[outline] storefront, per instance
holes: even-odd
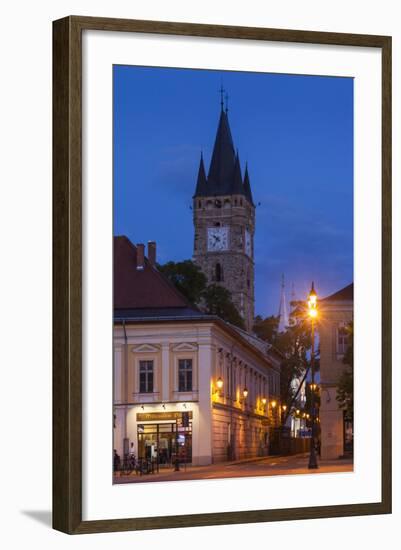
[[[154,460],[161,466],[174,464],[178,453],[180,463],[192,463],[192,411],[184,412],[172,411],[174,412],[136,413],[137,427],[137,440],[138,458],[143,459]]]

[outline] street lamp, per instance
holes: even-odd
[[[248,395],[248,389],[245,387],[243,390],[243,396],[245,399]]]
[[[219,390],[221,390],[223,387],[223,381],[221,377],[220,376],[217,380],[216,385]]]
[[[318,315],[317,302],[317,295],[314,288],[314,284],[312,281],[312,286],[308,298],[308,314],[311,320],[311,386],[310,384],[311,392],[311,432],[310,451],[308,467],[310,469],[317,469],[318,467],[315,449],[315,395],[316,385],[314,381],[315,346],[315,321]]]

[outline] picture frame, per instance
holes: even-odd
[[[380,514],[391,513],[391,166],[391,37],[381,36],[260,28],[71,16],[53,22],[53,528],[71,534],[234,524]],[[168,36],[179,36],[275,42],[293,44],[308,44],[378,49],[381,53],[382,113],[381,159],[382,163],[381,195],[382,199],[381,264],[382,289],[381,378],[381,410],[377,412],[381,417],[381,499],[376,502],[299,507],[165,516],[83,520],[82,509],[83,462],[82,437],[83,394],[82,387],[83,369],[82,342],[83,334],[82,305],[84,298],[82,287],[82,232],[84,224],[82,202],[83,189],[82,98],[82,36],[84,31],[96,31],[134,33]]]

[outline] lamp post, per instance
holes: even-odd
[[[311,320],[311,397],[311,432],[310,451],[308,467],[310,469],[317,469],[318,467],[315,446],[315,390],[316,386],[314,380],[315,347],[315,322],[318,313],[317,304],[317,295],[314,288],[314,284],[312,281],[312,286],[308,298],[308,314]]]

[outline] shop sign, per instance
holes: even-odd
[[[185,414],[187,415],[187,418],[192,419],[192,411],[185,411],[185,413],[178,411],[173,411],[167,412],[157,412],[141,413],[137,413],[136,417],[137,421],[143,422],[144,421],[154,421],[171,420],[175,421],[178,420],[182,420],[182,415]]]

